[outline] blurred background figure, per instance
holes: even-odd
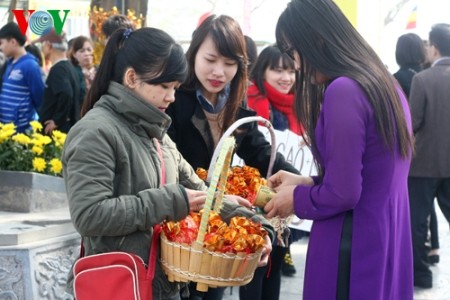
[[[41,71],[42,79],[45,82],[47,74],[45,70],[45,60],[42,52],[40,48],[34,44],[32,43],[25,46],[25,50],[36,58]]]
[[[409,101],[411,109],[412,122],[415,139],[415,154],[411,163],[408,180],[413,246],[414,270],[414,285],[423,288],[431,288],[433,284],[433,273],[429,266],[429,250],[426,245],[428,230],[428,219],[433,209],[434,200],[436,197],[440,208],[446,219],[450,223],[450,158],[449,154],[450,144],[450,99],[450,24],[436,24],[431,29],[429,36],[431,67],[415,75],[412,80]]]
[[[254,64],[256,60],[258,55],[257,46],[255,42],[250,36],[244,35],[247,52],[246,50],[248,62],[247,66],[248,72],[248,74],[250,74],[252,70]]]
[[[26,37],[21,32],[17,24],[13,22],[9,22],[0,29],[0,49],[7,58],[2,78],[2,82],[0,96],[0,123],[14,123],[17,132],[21,133],[30,128],[30,121],[36,120],[37,110],[42,102],[44,87],[41,71],[36,58],[25,50]]]
[[[85,36],[78,36],[70,41],[70,48],[68,53],[68,57],[76,69],[79,77],[80,82],[81,96],[83,100],[87,92],[90,88],[93,80],[96,73],[96,68],[93,63],[93,45],[92,40]]]
[[[397,72],[393,74],[399,83],[406,96],[409,98],[412,79],[417,73],[431,66],[430,55],[429,56],[430,47],[427,41],[422,40],[417,34],[411,33],[410,32],[399,37],[397,42],[395,55],[397,63],[400,68]],[[430,213],[429,220],[429,243],[426,244],[429,249],[428,256],[429,263],[434,264],[439,262],[439,239],[437,218],[433,200],[433,207]]]
[[[294,98],[293,91],[295,80],[295,68],[294,61],[286,54],[282,54],[278,46],[272,45],[263,49],[259,55],[253,67],[250,77],[252,83],[249,87],[247,93],[249,107],[256,111],[257,115],[261,116],[269,120],[273,124],[274,128],[282,131],[288,129],[292,131],[298,135],[302,135],[302,130],[298,123],[294,113]]]
[[[105,36],[105,44],[106,44],[111,36],[116,30],[121,29],[121,28],[134,30],[135,28],[134,24],[124,15],[112,15],[106,19],[102,24],[102,32]]]
[[[408,33],[399,37],[397,41],[395,55],[396,61],[400,68],[397,72],[393,74],[399,83],[406,96],[409,97],[411,83],[413,76],[424,68],[424,65],[427,61],[427,52],[423,40],[416,33]]]
[[[72,126],[80,119],[81,103],[80,93],[81,93],[79,77],[74,66],[67,60],[66,52],[68,48],[67,42],[64,34],[56,34],[54,29],[48,33],[40,37],[37,41],[41,43],[42,52],[46,60],[52,64],[46,81],[43,102],[39,109],[39,121],[43,125],[45,134],[51,134],[54,130],[58,130],[67,133]]]

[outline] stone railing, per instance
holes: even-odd
[[[35,173],[0,171],[0,299],[23,300],[58,299],[69,300],[73,297],[65,293],[67,276],[75,259],[79,256],[80,237],[73,228],[69,213],[63,179]]]

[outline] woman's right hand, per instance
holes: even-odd
[[[197,212],[203,209],[205,202],[207,194],[207,192],[205,191],[192,190],[192,189],[185,188],[186,193],[188,198],[189,206],[190,211],[194,211]]]
[[[268,178],[267,183],[268,181],[268,186],[272,188],[276,191],[280,188],[285,187],[283,186],[298,185],[310,186],[314,185],[314,181],[311,177],[294,174],[283,170],[282,170]]]

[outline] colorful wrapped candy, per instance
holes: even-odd
[[[224,222],[217,213],[211,211],[210,214],[203,247],[212,252],[231,253],[236,253],[240,252],[249,253],[254,253],[261,249],[265,244],[265,237],[267,233],[261,224],[252,221],[244,217],[233,217],[228,225]],[[178,222],[164,222],[162,228],[165,235],[169,241],[179,243],[191,245],[196,240],[202,212],[197,213],[192,213],[182,220]]]
[[[261,177],[261,175],[258,169],[248,166],[236,166],[232,167],[228,174],[225,192],[225,194],[236,195],[240,196],[248,200],[254,205],[256,198],[259,188],[263,185],[267,185],[267,180]],[[201,179],[206,180],[208,174],[206,170],[201,168],[196,169],[196,173]]]

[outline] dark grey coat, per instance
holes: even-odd
[[[415,136],[415,155],[412,161],[409,176],[414,177],[443,178],[450,178],[450,58],[445,58],[440,61],[434,66],[419,73],[413,77],[409,99],[411,111],[413,128]]]

